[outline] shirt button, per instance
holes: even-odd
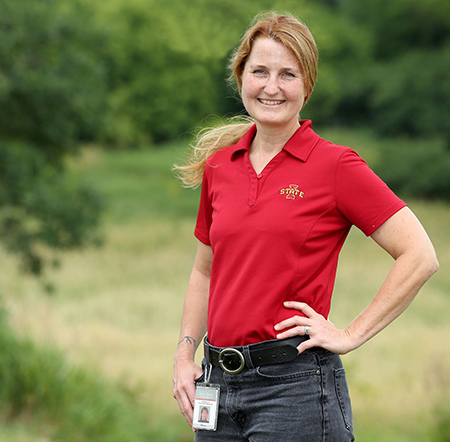
[[[257,178],[259,179],[262,178],[262,174],[257,174]]]

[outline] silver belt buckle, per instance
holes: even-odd
[[[218,361],[219,365],[222,369],[224,371],[229,374],[236,374],[240,373],[243,369],[245,365],[245,362],[243,354],[236,349],[234,348],[225,348],[220,352]],[[238,355],[240,360],[240,366],[235,370],[231,370],[227,368],[224,364],[223,357],[227,351]]]

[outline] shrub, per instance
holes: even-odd
[[[420,140],[409,138],[382,139],[379,144],[380,153],[379,160],[374,167],[376,173],[397,193],[401,195],[422,198],[450,200],[450,154],[443,140]]]
[[[10,421],[22,418],[36,427],[45,428],[45,434],[50,436],[54,441],[75,442],[139,442],[151,440],[150,431],[135,402],[117,386],[109,384],[99,376],[84,369],[75,367],[68,363],[61,353],[55,349],[38,347],[29,340],[15,338],[8,325],[4,310],[0,310],[0,410],[2,419]]]

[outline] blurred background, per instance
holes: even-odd
[[[313,120],[313,128],[326,139],[354,148],[419,217],[436,247],[441,267],[403,316],[365,346],[344,357],[353,404],[357,441],[450,442],[450,274],[447,270],[450,259],[450,2],[446,0],[251,0],[108,0],[0,0],[0,286],[0,440],[11,442],[161,442],[194,440],[178,409],[171,392],[172,360],[177,343],[183,298],[196,247],[193,231],[199,192],[182,188],[171,171],[173,163],[182,161],[196,128],[217,124],[220,117],[244,113],[237,92],[227,84],[227,60],[254,15],[267,10],[294,13],[311,28],[321,53],[317,86],[301,117]],[[393,261],[359,231],[353,229],[342,253],[330,319],[339,327],[346,327],[375,294]]]

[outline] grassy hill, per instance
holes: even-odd
[[[192,433],[183,420],[171,395],[172,360],[177,341],[183,298],[196,246],[193,229],[199,192],[182,188],[170,171],[171,164],[182,156],[184,142],[180,140],[158,149],[108,152],[90,146],[70,166],[74,179],[83,179],[93,183],[103,192],[107,206],[104,222],[105,246],[80,252],[60,253],[62,267],[48,276],[56,283],[57,291],[54,295],[46,294],[39,283],[18,273],[14,258],[0,251],[4,270],[0,275],[0,291],[16,336],[32,338],[34,343],[59,348],[72,365],[100,375],[107,384],[118,385],[147,416],[146,423],[151,430],[143,440],[168,441],[192,441]],[[450,305],[450,239],[449,206],[445,204],[407,200],[409,205],[425,226],[437,249],[441,269],[425,287],[409,309],[393,324],[363,347],[344,357],[353,401],[357,440],[364,442],[378,441],[395,442],[443,441],[450,416],[445,392],[450,390],[450,350],[447,343],[450,327],[447,317]],[[373,297],[392,263],[391,258],[357,230],[353,229],[342,253],[330,319],[339,327],[345,327]],[[0,428],[0,439],[12,442],[47,442],[45,433],[34,427],[29,433],[27,416],[20,416],[12,425]],[[373,140],[357,134],[333,131],[332,136],[345,145],[347,139],[367,158],[376,156]]]

